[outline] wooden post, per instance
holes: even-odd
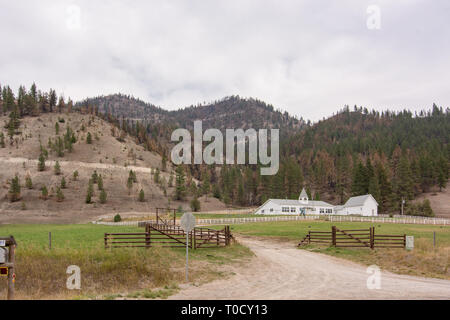
[[[435,248],[436,244],[436,233],[434,230],[433,235],[433,245]]]
[[[332,226],[331,231],[332,246],[336,246],[336,227],[334,226]]]
[[[308,231],[308,244],[312,243],[311,242],[311,231]]]
[[[107,247],[107,233],[105,233],[104,236],[104,240],[105,250]]]
[[[10,266],[8,269],[8,281],[7,296],[7,300],[14,300],[15,286],[15,276],[14,272],[15,256],[15,245],[11,244],[9,247],[9,260]]]
[[[370,247],[373,251],[374,247],[374,239],[375,227],[371,227],[370,230]]]
[[[49,246],[49,250],[51,250],[52,244],[52,239],[51,232],[48,233]]]
[[[148,225],[147,224],[145,230],[146,234],[146,238],[145,236],[146,242],[146,248],[147,250],[150,246],[150,241],[151,241],[150,239],[151,235],[150,233],[151,231]]]

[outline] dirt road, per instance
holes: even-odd
[[[232,270],[236,274],[227,279],[219,280],[199,286],[187,285],[183,286],[179,293],[171,297],[171,299],[332,299],[450,299],[450,281],[398,275],[383,271],[381,273],[380,289],[367,289],[367,279],[372,275],[367,272],[367,267],[348,261],[320,254],[298,249],[290,243],[280,243],[267,240],[259,240],[248,238],[240,238],[239,241],[250,248],[256,256],[250,265]]]

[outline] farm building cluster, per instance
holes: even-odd
[[[310,200],[304,188],[301,192],[298,200],[280,199],[269,199],[256,210],[255,214],[268,215],[299,215],[303,214],[318,215],[350,215],[373,216],[378,216],[378,203],[371,194],[357,196],[349,198],[345,204],[336,206],[323,201]]]

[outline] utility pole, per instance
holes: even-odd
[[[401,213],[402,217],[404,213],[404,205],[405,201],[403,197],[402,196],[401,209]]]

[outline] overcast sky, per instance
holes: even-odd
[[[77,100],[90,96],[120,92],[129,94],[168,109],[175,109],[232,95],[257,98],[305,119],[317,120],[330,115],[347,104],[383,110],[408,108],[414,110],[431,107],[433,102],[444,107],[450,106],[450,0],[360,0],[264,1],[260,0],[144,1],[50,1],[0,0],[0,84],[9,84],[16,90],[19,84],[30,86],[33,81],[42,89],[54,88],[59,93]]]

